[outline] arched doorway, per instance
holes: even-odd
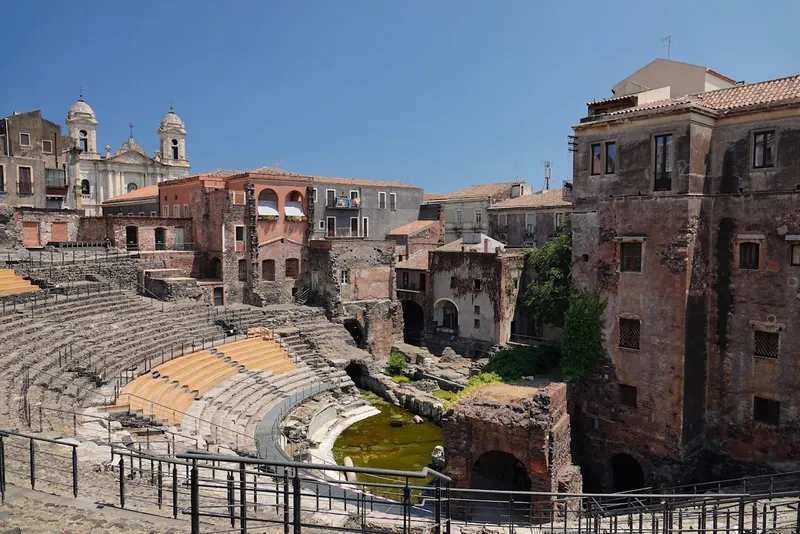
[[[612,491],[617,492],[630,491],[644,487],[644,475],[642,467],[637,460],[630,455],[624,453],[620,453],[612,457],[610,463]]]
[[[441,298],[434,303],[434,310],[435,320],[437,324],[437,327],[454,333],[458,331],[458,317],[459,313],[458,308],[454,302],[446,298]]]
[[[129,250],[138,250],[138,228],[135,226],[126,226],[126,248]]]
[[[423,309],[417,302],[410,300],[402,300],[404,327],[404,342],[412,345],[421,346],[421,338],[424,327],[424,313]]]
[[[482,490],[507,491],[515,491],[526,492],[531,490],[531,481],[527,470],[520,460],[511,454],[502,451],[493,450],[484,453],[477,459],[472,468],[470,488]],[[472,507],[468,512],[469,518],[475,521],[488,522],[496,521],[498,517],[505,517],[508,521],[509,507],[509,502],[497,502],[505,499],[497,499],[497,495],[479,492],[470,492],[470,501],[485,501]],[[530,518],[530,495],[515,494],[513,508],[511,512],[514,521],[523,522]]]
[[[211,259],[207,266],[205,276],[209,279],[222,280],[222,268],[221,261],[216,257]]]
[[[363,329],[361,325],[357,319],[350,318],[343,321],[344,326],[350,334],[358,347],[362,348],[365,341],[365,337]]]

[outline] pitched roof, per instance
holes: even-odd
[[[154,184],[114,197],[105,200],[103,203],[117,202],[121,202],[148,198],[152,197],[158,199],[159,194],[158,185]]]
[[[406,236],[414,234],[430,227],[438,223],[438,221],[430,220],[417,220],[397,228],[389,232],[386,236]]]
[[[529,194],[510,199],[505,200],[489,208],[491,210],[519,208],[536,208],[541,209],[563,207],[571,207],[572,204],[562,199],[562,189],[553,189]]]
[[[232,176],[239,177],[254,174],[266,175],[280,177],[295,177],[303,179],[309,179],[314,182],[325,183],[334,183],[358,186],[356,185],[401,188],[417,188],[414,186],[400,182],[381,181],[361,179],[306,175],[272,167],[265,166],[238,173]]]
[[[488,240],[488,253],[494,253],[496,248],[500,247],[501,251],[505,249],[505,245],[485,234],[481,233],[479,242],[475,243],[469,243],[465,244],[463,237],[442,246],[434,250],[433,252],[462,252],[462,251],[483,253],[484,240]]]
[[[405,260],[398,262],[395,266],[396,269],[424,270],[428,270],[428,250],[421,250],[412,255]]]
[[[265,166],[260,167],[246,171],[244,172],[251,174],[264,174],[269,175],[292,176],[301,176],[300,174],[296,173],[273,167]]]
[[[226,177],[233,176],[237,174],[241,174],[242,171],[235,170],[221,169],[217,169],[212,171],[203,173],[199,173],[200,176],[211,177]]]
[[[424,193],[423,197],[425,201],[430,201],[446,198],[449,196],[446,194],[428,193]]]
[[[508,182],[484,184],[478,184],[437,197],[444,200],[469,198],[486,197],[494,196],[515,185],[518,185],[525,182],[518,181],[513,182]]]
[[[612,112],[598,117],[616,116],[646,111],[659,110],[667,108],[675,109],[681,106],[695,106],[712,112],[723,113],[739,110],[753,106],[769,104],[800,99],[800,74],[788,77],[781,78],[688,95],[682,97],[657,101]]]

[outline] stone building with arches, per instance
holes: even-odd
[[[184,123],[171,108],[162,118],[157,130],[159,146],[152,157],[133,136],[133,126],[127,140],[115,151],[107,144],[102,153],[98,148],[98,121],[94,111],[81,96],[70,108],[66,118],[67,132],[73,147],[79,149],[79,155],[74,161],[70,174],[74,179],[72,184],[74,200],[70,199],[70,204],[92,216],[101,214],[101,206],[105,200],[148,186],[189,175],[190,168],[189,159],[186,153],[186,131]]]

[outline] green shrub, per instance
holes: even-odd
[[[412,382],[412,379],[404,375],[392,375],[392,380],[396,383],[400,384],[404,384]]]
[[[542,345],[533,347],[517,347],[500,351],[491,356],[487,365],[483,368],[483,372],[496,374],[500,376],[502,381],[507,383],[519,381],[523,376],[552,376],[557,374],[561,357],[559,347]]]
[[[568,307],[571,289],[571,274],[572,250],[571,233],[564,233],[555,238],[548,241],[541,247],[525,251],[525,264],[533,269],[535,275],[526,288],[523,298],[526,310],[536,323],[547,323],[557,327],[563,327],[565,313]]]
[[[386,370],[391,375],[401,375],[406,369],[408,365],[407,363],[405,354],[393,350],[388,359]]]
[[[562,347],[563,356],[561,366],[562,372],[566,378],[581,378],[593,372],[601,361],[605,358],[602,335],[603,317],[607,301],[596,292],[573,295],[570,299],[570,305],[565,315],[564,336]]]
[[[465,387],[457,393],[450,399],[445,401],[444,406],[444,410],[446,410],[473,392],[489,384],[502,382],[501,377],[494,373],[484,372],[469,378]]]

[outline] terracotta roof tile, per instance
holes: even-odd
[[[496,195],[514,186],[525,182],[508,182],[485,184],[478,184],[444,195],[438,198],[445,199],[455,199],[468,198],[487,197]]]
[[[543,209],[548,208],[567,207],[571,207],[571,203],[562,199],[562,189],[555,189],[551,190],[543,191],[505,200],[489,208],[491,210],[519,208],[539,208]]]
[[[260,167],[251,170],[238,173],[234,177],[240,177],[252,174],[266,175],[278,177],[294,177],[320,183],[334,183],[346,185],[355,185],[400,188],[417,188],[411,185],[400,182],[396,182],[372,180],[349,178],[344,178],[321,176],[306,175],[272,167]]]
[[[404,261],[398,262],[395,266],[396,269],[424,270],[428,270],[428,250],[421,250],[412,255]]]
[[[158,184],[143,187],[139,189],[114,197],[105,200],[103,203],[126,201],[154,197],[152,198],[158,199],[159,193]]]
[[[788,77],[770,80],[688,95],[683,97],[662,100],[608,113],[607,116],[616,116],[644,111],[656,110],[666,108],[673,108],[684,105],[695,106],[716,112],[723,113],[753,106],[800,99],[800,74]]]
[[[438,221],[428,220],[417,220],[397,228],[391,231],[386,235],[391,236],[396,236],[411,235],[428,228],[438,223]]]
[[[226,177],[233,176],[242,172],[237,170],[217,169],[212,171],[203,173],[199,173],[200,176],[211,177]]]
[[[446,198],[449,196],[446,194],[428,193],[424,193],[424,200],[426,201],[430,201],[442,199]]]

